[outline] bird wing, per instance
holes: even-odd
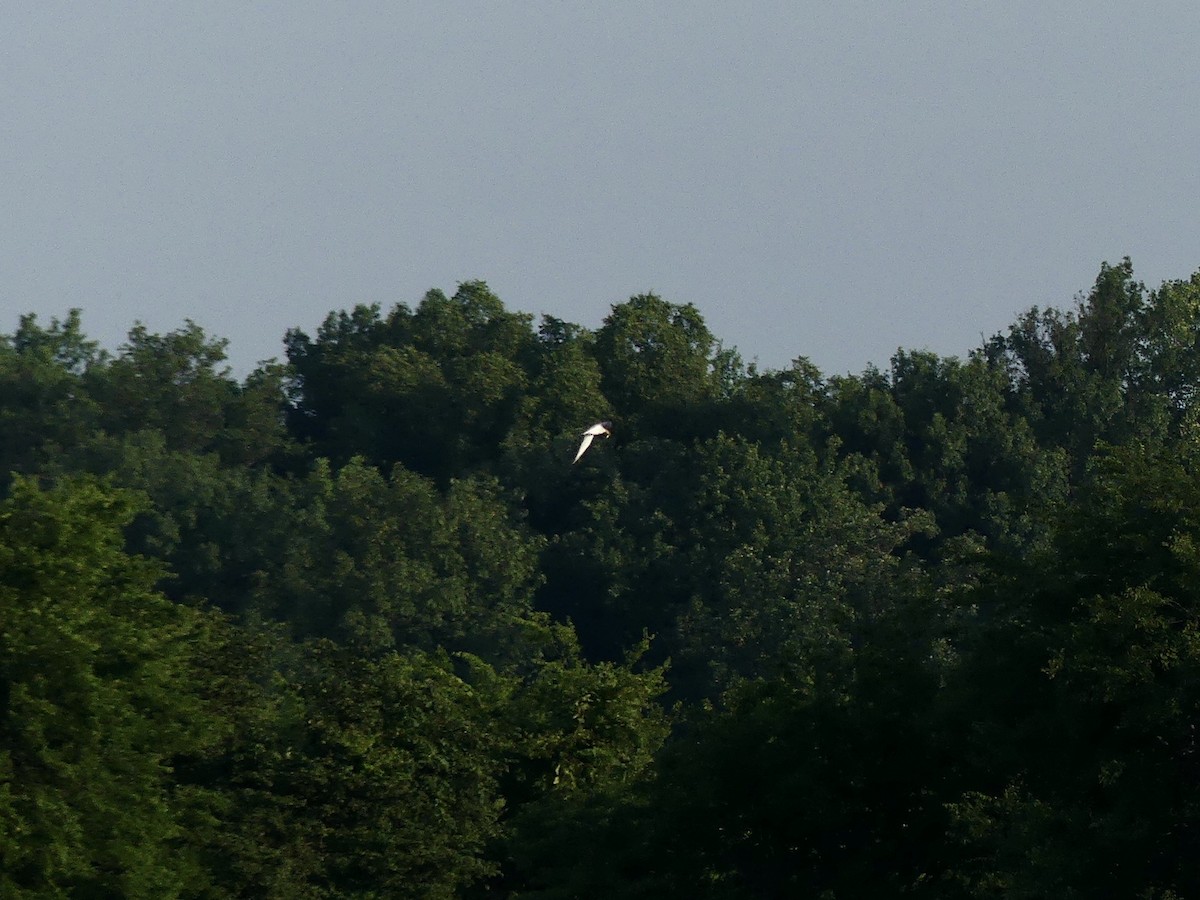
[[[584,432],[583,438],[573,462],[573,464],[579,460],[593,441],[595,434],[590,428],[588,431]]]
[[[606,423],[601,422],[593,425],[583,432],[584,435],[593,436],[597,436],[608,433],[608,428],[606,427]]]

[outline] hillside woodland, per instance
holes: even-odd
[[[225,365],[225,343],[190,322],[164,335],[135,326],[112,352],[87,339],[78,310],[46,324],[27,314],[0,346],[0,896],[8,898],[782,898],[1200,898],[1200,275],[1147,290],[1125,259],[1064,308],[1034,308],[962,358],[899,350],[887,368],[828,378],[802,357],[786,369],[761,371],[715,339],[696,307],[645,294],[616,305],[597,330],[511,311],[480,281],[407,304],[332,312],[315,334],[288,332],[285,357],[236,380]],[[614,429],[572,465],[581,430],[603,419]]]

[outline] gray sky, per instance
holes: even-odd
[[[512,308],[598,326],[612,304],[647,290],[699,307],[716,336],[773,369],[806,355],[829,375],[885,364],[898,346],[962,355],[1032,304],[1066,306],[1093,282],[1101,261],[1129,256],[1148,287],[1200,268],[1200,3],[1112,2],[755,3],[546,0],[475,3],[154,2],[0,5],[0,331],[11,332],[21,311],[48,318],[82,306],[88,334],[115,348],[136,319],[164,332],[190,318],[227,339],[236,372],[282,352],[282,333],[292,325],[313,332],[328,311],[364,302],[416,304],[427,289],[482,277]]]

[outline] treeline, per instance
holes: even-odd
[[[0,347],[0,677],[0,897],[535,898],[1200,897],[1200,276],[1146,290],[1127,261],[1102,267],[1092,290],[1066,309],[1032,309],[963,359],[908,351],[855,377],[826,377],[802,358],[783,371],[758,371],[714,339],[696,308],[643,294],[615,306],[598,330],[511,311],[479,281],[384,312],[376,305],[331,314],[315,335],[289,331],[284,364],[266,364],[240,382],[224,368],[225,345],[190,322],[166,335],[135,327],[115,354],[87,339],[77,311],[46,325],[27,315]],[[581,429],[611,419],[615,433],[571,465]]]

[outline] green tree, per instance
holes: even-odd
[[[95,480],[71,480],[45,491],[31,478],[18,478],[0,509],[0,790],[0,893],[7,897],[86,896],[167,897],[184,895],[198,876],[180,824],[186,803],[172,790],[171,765],[174,755],[203,750],[207,725],[190,679],[195,620],[188,610],[173,605],[154,589],[162,571],[156,563],[124,553],[122,531],[139,508],[135,495],[108,489]]]
[[[206,701],[226,708],[232,722],[217,751],[189,774],[215,796],[211,820],[197,823],[192,834],[211,875],[213,896],[324,898],[343,897],[452,898],[497,869],[484,850],[499,833],[504,802],[498,783],[506,764],[507,734],[495,725],[495,707],[504,697],[497,678],[481,663],[457,673],[448,655],[410,650],[366,656],[322,640],[296,645],[269,627],[229,630],[213,658],[206,683]]]
[[[725,407],[720,414],[722,432],[766,445],[774,445],[784,441],[793,445],[810,445],[820,449],[831,433],[828,419],[830,403],[830,387],[817,368],[805,358],[798,358],[787,368],[776,371],[759,372],[753,367],[730,387]]]
[[[707,666],[716,686],[727,686],[740,678],[785,674],[797,689],[803,684],[835,694],[844,688],[858,631],[886,609],[904,572],[900,547],[927,524],[918,516],[895,525],[882,519],[879,508],[866,505],[846,487],[854,468],[831,461],[822,464],[811,450],[783,444],[769,453],[755,445],[722,436],[697,448],[698,481],[676,521],[687,524],[686,534],[678,539],[684,571],[690,573],[688,609],[680,614],[680,666]]]
[[[1200,889],[1191,860],[1200,841],[1200,799],[1193,788],[1197,777],[1194,722],[1200,711],[1200,610],[1196,602],[1200,576],[1200,528],[1195,449],[1136,442],[1098,455],[1073,507],[1063,512],[1054,542],[1032,559],[1011,563],[986,583],[975,600],[989,617],[968,645],[964,702],[977,724],[971,755],[978,782],[954,807],[968,854],[958,872],[977,896],[1190,896]]]
[[[352,313],[330,314],[314,340],[296,329],[287,336],[288,357],[295,374],[292,429],[300,438],[314,441],[317,453],[342,463],[357,455],[383,467],[397,463],[445,482],[491,461],[516,416],[526,385],[534,339],[528,315],[508,312],[482,282],[464,282],[451,299],[439,291],[429,291],[415,312],[400,304],[383,320],[377,307],[358,306]]]
[[[85,375],[94,368],[105,364],[105,359],[96,342],[87,340],[82,330],[80,312],[73,308],[65,320],[53,319],[48,327],[40,327],[34,314],[23,315],[13,336],[0,336],[0,471],[38,472],[45,462],[71,450],[95,429],[99,410],[84,388]]]
[[[280,517],[270,527],[274,535],[254,565],[249,587],[251,608],[272,619],[287,622],[299,638],[326,637],[372,650],[415,646],[431,651],[438,647],[475,652],[496,664],[523,657],[521,633],[532,618],[532,595],[537,582],[538,540],[514,517],[494,480],[478,478],[454,482],[444,494],[429,480],[396,465],[389,479],[357,459],[335,471],[320,461],[308,477],[292,485],[268,514]]]
[[[56,461],[67,472],[83,470],[110,478],[115,484],[144,493],[151,500],[125,531],[130,549],[165,562],[170,569],[159,588],[174,600],[196,606],[210,603],[229,613],[243,614],[251,604],[254,586],[265,567],[264,559],[281,558],[292,539],[295,480],[276,475],[268,468],[224,464],[219,453],[172,449],[160,429],[146,429],[114,436],[103,432],[93,435],[74,453]]]
[[[790,674],[742,681],[711,708],[692,707],[672,741],[665,745],[645,778],[549,811],[546,825],[520,845],[529,872],[516,896],[553,900],[596,893],[621,898],[672,896],[735,898],[790,896],[858,897],[909,894],[936,896],[947,857],[947,802],[956,798],[948,773],[960,744],[939,710],[946,680],[953,675],[954,659],[943,647],[946,624],[928,584],[919,579],[897,589],[892,608],[858,636],[854,653],[842,664],[843,678],[815,681]]]
[[[532,377],[503,445],[501,472],[505,481],[523,491],[532,521],[543,533],[554,534],[566,527],[570,509],[581,498],[581,469],[570,465],[582,431],[594,422],[612,417],[612,405],[600,390],[601,374],[594,355],[594,337],[583,329],[550,317],[544,317],[533,358]]]
[[[269,365],[255,372],[242,387],[223,365],[227,340],[210,339],[199,326],[189,321],[183,328],[163,335],[151,333],[140,323],[129,332],[127,342],[109,364],[90,368],[87,389],[101,408],[100,426],[110,433],[119,434],[145,430],[161,430],[169,449],[219,453],[230,464],[245,464],[263,461],[284,448],[282,371]]]
[[[890,517],[897,518],[903,508],[927,510],[937,523],[936,539],[922,548],[925,555],[935,554],[943,542],[976,532],[992,545],[1017,548],[1045,537],[1041,524],[1046,512],[1065,497],[1067,486],[1066,454],[1057,447],[1040,445],[1030,422],[1018,410],[1008,372],[979,352],[966,361],[901,351],[894,356],[888,377],[877,376],[869,388],[841,381],[833,416],[837,436],[845,441],[845,451],[860,452],[878,466]]]
[[[1021,316],[1006,337],[996,336],[985,347],[986,356],[1004,366],[1014,380],[1018,405],[1044,447],[1062,448],[1068,455],[1073,481],[1082,478],[1096,442],[1118,443],[1159,433],[1164,425],[1162,395],[1137,388],[1145,384],[1146,301],[1144,285],[1134,280],[1131,261],[1127,258],[1115,267],[1103,263],[1091,292],[1070,311],[1032,309]]]
[[[488,884],[489,896],[543,896],[541,891],[552,884],[557,892],[545,896],[572,896],[597,892],[610,880],[588,845],[597,833],[586,826],[596,808],[611,809],[652,775],[657,755],[668,735],[671,721],[660,701],[667,688],[664,667],[646,668],[643,663],[649,640],[634,648],[621,663],[584,664],[571,630],[556,626],[557,654],[544,656],[519,684],[510,681],[496,726],[509,736],[509,768],[504,780],[508,810],[505,833],[493,852],[504,863],[501,876]]]
[[[1142,322],[1144,363],[1137,386],[1143,395],[1157,398],[1162,402],[1176,427],[1192,425],[1195,421],[1197,401],[1196,386],[1200,380],[1200,271],[1187,280],[1168,281],[1152,293],[1143,313]]]
[[[721,380],[715,351],[716,343],[698,310],[692,304],[674,305],[653,294],[643,294],[615,306],[596,335],[596,353],[602,375],[601,389],[613,402],[617,412],[643,435],[678,438],[712,432],[705,422],[709,402],[718,397]]]

